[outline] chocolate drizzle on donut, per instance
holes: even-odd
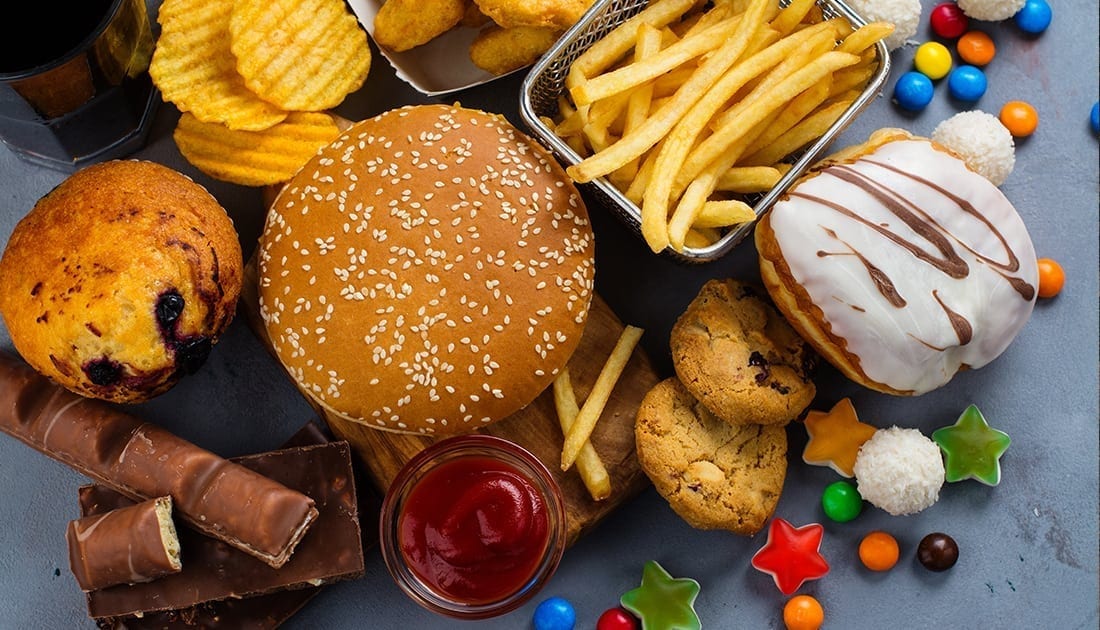
[[[964,317],[946,305],[940,297],[938,290],[933,290],[932,295],[944,311],[947,316],[950,323],[955,331],[961,345],[966,345],[971,341],[973,332],[970,322]]]
[[[906,300],[902,297],[888,275],[870,261],[848,243],[842,239],[831,229],[823,227],[824,231],[832,238],[842,243],[848,248],[850,252],[828,252],[821,250],[817,251],[817,256],[822,258],[837,255],[853,255],[861,262],[866,269],[869,276],[879,292],[892,305],[898,308],[904,308],[907,304]]]

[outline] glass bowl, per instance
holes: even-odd
[[[521,606],[543,587],[559,565],[566,543],[566,517],[561,492],[547,467],[531,453],[508,440],[486,435],[465,435],[439,441],[413,457],[398,474],[385,495],[380,516],[380,539],[383,558],[397,585],[418,604],[441,615],[461,619],[482,619],[503,614]],[[469,565],[468,553],[479,556]],[[521,490],[528,499],[515,500]],[[539,524],[526,528],[509,524]],[[510,526],[515,531],[501,533]]]

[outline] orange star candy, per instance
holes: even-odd
[[[810,465],[827,465],[843,476],[849,478],[854,476],[854,465],[859,449],[875,433],[876,428],[858,420],[854,407],[849,398],[844,398],[835,404],[833,408],[827,412],[811,410],[803,421],[809,436],[809,440],[803,452],[803,460]]]

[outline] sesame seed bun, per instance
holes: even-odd
[[[398,108],[357,124],[308,162],[280,193],[270,211],[259,249],[260,311],[277,356],[304,391],[335,416],[383,430],[444,435],[469,431],[506,417],[536,399],[566,363],[579,342],[592,297],[594,244],[586,209],[574,186],[550,154],[499,116],[456,106],[427,105]]]

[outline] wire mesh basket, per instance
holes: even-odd
[[[521,92],[520,116],[532,134],[567,166],[579,163],[583,159],[540,118],[553,118],[559,114],[558,97],[565,93],[566,76],[573,61],[606,34],[647,7],[649,0],[598,0],[580,20],[555,43],[533,67],[524,80]],[[877,67],[862,92],[838,119],[820,138],[789,157],[794,163],[771,190],[745,197],[745,202],[752,206],[757,219],[764,214],[799,177],[820,158],[832,142],[870,103],[882,90],[890,71],[890,55],[882,41],[875,45]],[[603,176],[580,186],[616,215],[641,238],[641,210]],[[699,248],[687,247],[678,252],[668,248],[662,252],[682,262],[701,263],[713,261],[729,252],[754,230],[755,221],[731,227],[714,244]],[[825,19],[840,18],[847,20],[855,29],[866,22],[840,0],[817,0]],[[789,4],[789,0],[780,0],[781,7]]]

